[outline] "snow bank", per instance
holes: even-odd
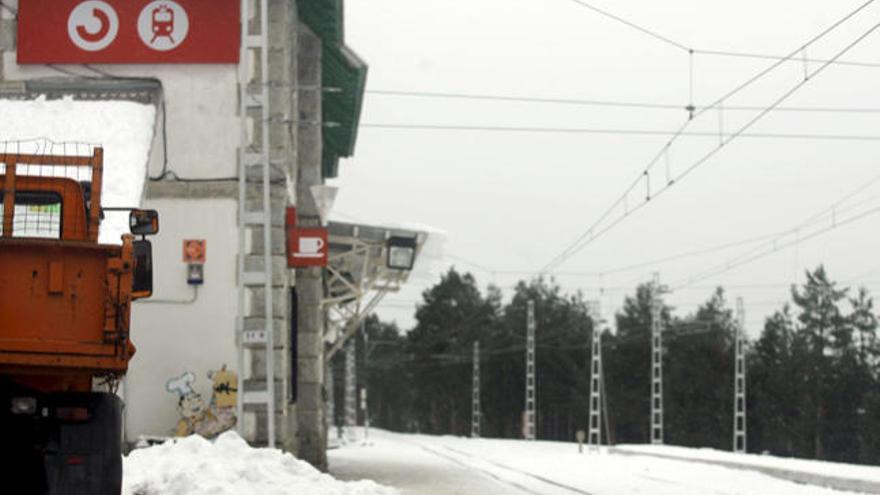
[[[103,206],[138,206],[141,202],[149,153],[154,131],[155,106],[126,101],[80,101],[69,98],[50,101],[42,97],[34,100],[0,100],[0,151],[45,154],[90,154],[93,145],[104,146],[104,180],[102,202]],[[120,234],[129,232],[127,215],[109,212],[101,226],[100,242],[120,244]]]
[[[818,474],[832,476],[840,476],[880,482],[880,467],[872,466],[793,458],[754,454],[740,454],[708,448],[694,448],[673,446],[647,445],[624,445],[615,446],[616,450],[646,454],[657,454],[689,460],[701,460],[727,462],[808,472]]]
[[[652,456],[661,458],[693,461],[739,469],[751,470],[772,476],[797,482],[843,490],[867,493],[880,493],[880,467],[871,466],[753,454],[743,454],[721,451],[709,448],[694,448],[671,446],[643,445],[622,445],[612,448],[613,453]]]
[[[169,441],[161,445],[133,451],[124,461],[123,495],[279,495],[286,494],[331,495],[395,495],[396,491],[370,481],[342,482],[318,471],[310,465],[276,449],[253,449],[234,432],[226,432],[212,442],[196,435]]]

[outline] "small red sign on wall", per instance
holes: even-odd
[[[239,56],[240,24],[240,0],[24,0],[19,2],[18,21],[17,62],[23,64],[69,63],[237,63]]]
[[[327,266],[328,258],[328,233],[326,228],[293,228],[290,232],[288,238],[288,266],[295,267]]]
[[[206,260],[206,240],[202,239],[187,239],[183,241],[183,262],[189,264],[204,264]]]

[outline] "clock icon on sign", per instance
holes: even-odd
[[[88,51],[99,51],[110,45],[116,38],[119,26],[118,14],[108,3],[98,0],[88,0],[77,5],[70,13],[68,19],[68,34],[70,39],[78,48]]]

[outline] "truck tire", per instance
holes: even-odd
[[[7,383],[3,383],[0,390],[0,436],[4,441],[0,442],[0,478],[10,487],[14,487],[12,492],[24,495],[43,495],[46,491],[41,449],[35,428],[36,418],[30,415],[14,414],[11,410],[12,397],[31,396],[35,394],[20,393]]]
[[[84,420],[77,418],[56,418],[49,430],[43,457],[45,476],[46,495],[80,495],[85,494],[108,495],[120,495],[122,482],[122,402],[116,395],[107,393],[60,393],[47,396],[50,411],[58,411],[65,407],[69,411],[88,411],[88,418]]]

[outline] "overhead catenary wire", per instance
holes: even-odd
[[[880,182],[880,174],[846,196],[838,200],[829,207],[802,222],[796,226],[785,230],[712,245],[697,249],[685,251],[648,260],[595,271],[558,271],[553,274],[557,276],[578,277],[602,277],[658,265],[668,262],[696,257],[763,241],[775,239],[794,233],[798,230],[819,222],[826,216],[830,215],[842,204],[875,183]],[[492,275],[540,275],[538,270],[506,270],[493,268],[457,255],[447,254],[448,258],[455,259]]]
[[[643,129],[585,128],[509,126],[466,125],[396,123],[361,123],[360,128],[384,129],[462,131],[509,132],[535,133],[575,134],[626,135],[659,136],[676,138],[680,136],[718,138],[719,132],[701,131],[678,131]],[[880,141],[880,135],[830,134],[790,133],[742,133],[736,136],[740,138],[769,139],[780,139],[838,141]],[[723,138],[733,134],[719,134]]]
[[[594,106],[617,107],[639,109],[674,110],[679,111],[688,109],[680,104],[631,101],[587,99],[552,97],[540,97],[467,93],[458,93],[431,91],[414,91],[375,89],[368,89],[364,93],[382,96],[474,100],[525,103]],[[880,108],[870,107],[805,106],[780,106],[775,110],[779,112],[826,113],[847,113],[870,114],[880,113]],[[760,111],[763,107],[754,105],[725,105],[724,111]],[[695,105],[693,110],[700,110],[706,107],[700,105]]]
[[[862,184],[833,203],[828,207],[813,215],[796,225],[771,237],[760,245],[725,262],[722,266],[739,266],[740,262],[746,260],[752,260],[755,253],[771,253],[780,248],[780,240],[794,235],[795,245],[809,237],[802,238],[802,232],[818,223],[828,223],[832,229],[847,220],[846,213],[877,201],[880,195],[875,195],[852,204],[842,207],[844,204],[880,181],[880,175],[876,175]],[[715,267],[707,272],[717,271],[720,267]],[[704,274],[702,273],[693,278],[699,279]],[[827,232],[823,228],[821,232]],[[787,241],[784,245],[790,245]]]
[[[714,56],[757,59],[764,60],[792,61],[790,56],[783,56],[771,54],[727,50],[703,49],[683,43],[661,34],[657,31],[600,8],[584,0],[568,0],[584,8],[629,27],[667,45],[688,53],[689,55],[698,54]],[[811,59],[804,54],[802,60],[807,63],[818,63],[822,64],[829,62],[839,65],[880,68],[880,63],[842,60],[816,59]],[[871,4],[876,0],[869,0],[855,10],[856,14]]]
[[[751,237],[745,239],[717,244],[699,249],[686,251],[632,264],[623,265],[599,271],[562,271],[554,272],[555,276],[584,277],[600,277],[658,265],[667,262],[690,258],[754,243],[765,240],[776,238],[782,234],[791,233],[793,228],[785,231]],[[458,260],[490,274],[501,275],[540,275],[538,270],[502,270],[489,267],[458,256],[447,255],[447,257]],[[608,287],[609,290],[615,287]]]
[[[821,39],[870,5],[875,0],[869,0],[809,40],[799,48],[790,52],[787,58],[778,61],[749,78],[686,120],[669,142],[659,150],[643,171],[632,183],[615,203],[611,205],[589,229],[582,234],[569,247],[542,269],[544,271],[555,266],[571,256],[570,250],[580,251],[586,244],[577,246],[616,209],[641,182],[643,177],[649,179],[649,172],[662,156],[668,153],[671,146],[677,139],[678,134],[684,132],[691,122],[710,109],[716,108],[729,98],[742,91],[780,66],[788,59],[793,57]],[[831,60],[827,61],[818,69],[798,83],[795,87],[772,105],[769,109],[777,107],[794,92],[830,65],[832,61],[838,59],[855,45],[850,45],[840,52]],[[770,110],[765,109],[754,119],[740,129],[740,134],[746,130],[758,120],[767,114]],[[695,164],[699,166],[714,155],[724,144],[723,140],[721,145]],[[618,223],[631,212],[627,209],[623,217],[612,223],[611,228]],[[857,40],[856,44],[873,31],[877,26]],[[651,197],[649,192],[646,201],[640,204],[636,209],[640,209]],[[667,182],[667,186],[661,189],[661,193],[675,182]],[[594,237],[587,242],[591,242],[598,237]],[[684,175],[694,168],[693,165]]]
[[[455,254],[447,253],[444,257],[461,262],[486,273],[494,275],[536,275],[539,273],[534,270],[524,270],[502,269],[494,268],[467,258]],[[582,276],[600,276],[605,272],[596,271],[594,272],[568,272]],[[564,272],[560,274],[566,274]]]
[[[780,244],[770,245],[759,251],[745,257],[741,256],[734,260],[720,264],[695,276],[690,277],[674,285],[672,290],[679,290],[689,285],[721,274],[775,253],[785,248],[795,246],[831,231],[876,214],[880,212],[880,205],[847,218],[839,219],[826,227],[802,236],[798,236],[794,239]]]
[[[593,5],[582,0],[569,0],[583,7],[615,21],[630,27],[666,44],[684,51],[691,51],[691,47],[660,34],[656,31],[640,25]]]
[[[781,238],[794,234],[817,223],[825,221],[826,217],[833,222],[836,214],[841,214],[865,203],[879,198],[873,197],[840,210],[841,205],[880,181],[880,175],[877,175],[843,197],[837,200],[830,206],[793,227],[772,234],[768,234],[717,245],[702,249],[690,251],[666,257],[607,270],[602,274],[611,274],[655,265],[669,261],[674,261],[700,255],[764,241],[775,243]]]
[[[725,138],[715,147],[657,190],[648,190],[644,201],[631,208],[628,204],[627,199],[634,189],[641,184],[643,178],[649,178],[650,171],[677,138],[675,135],[655,156],[625,191],[602,215],[559,254],[542,268],[540,272],[549,272],[617,225],[630,215],[647,205],[650,201],[663,193],[689,175],[696,169],[707,162],[728,144],[742,135],[806,84],[820,74],[836,60],[843,56],[876,30],[880,24],[875,24],[838,52],[834,56],[797,83],[734,132]],[[762,77],[784,62],[778,61],[738,86],[717,100],[708,108],[717,107],[727,99]],[[791,58],[806,47],[823,37],[871,3],[871,0],[835,23],[797,50],[790,53]],[[603,223],[623,204],[626,208],[622,215],[603,227]],[[691,120],[684,123],[678,132],[684,132]],[[695,118],[707,110],[703,109]]]

